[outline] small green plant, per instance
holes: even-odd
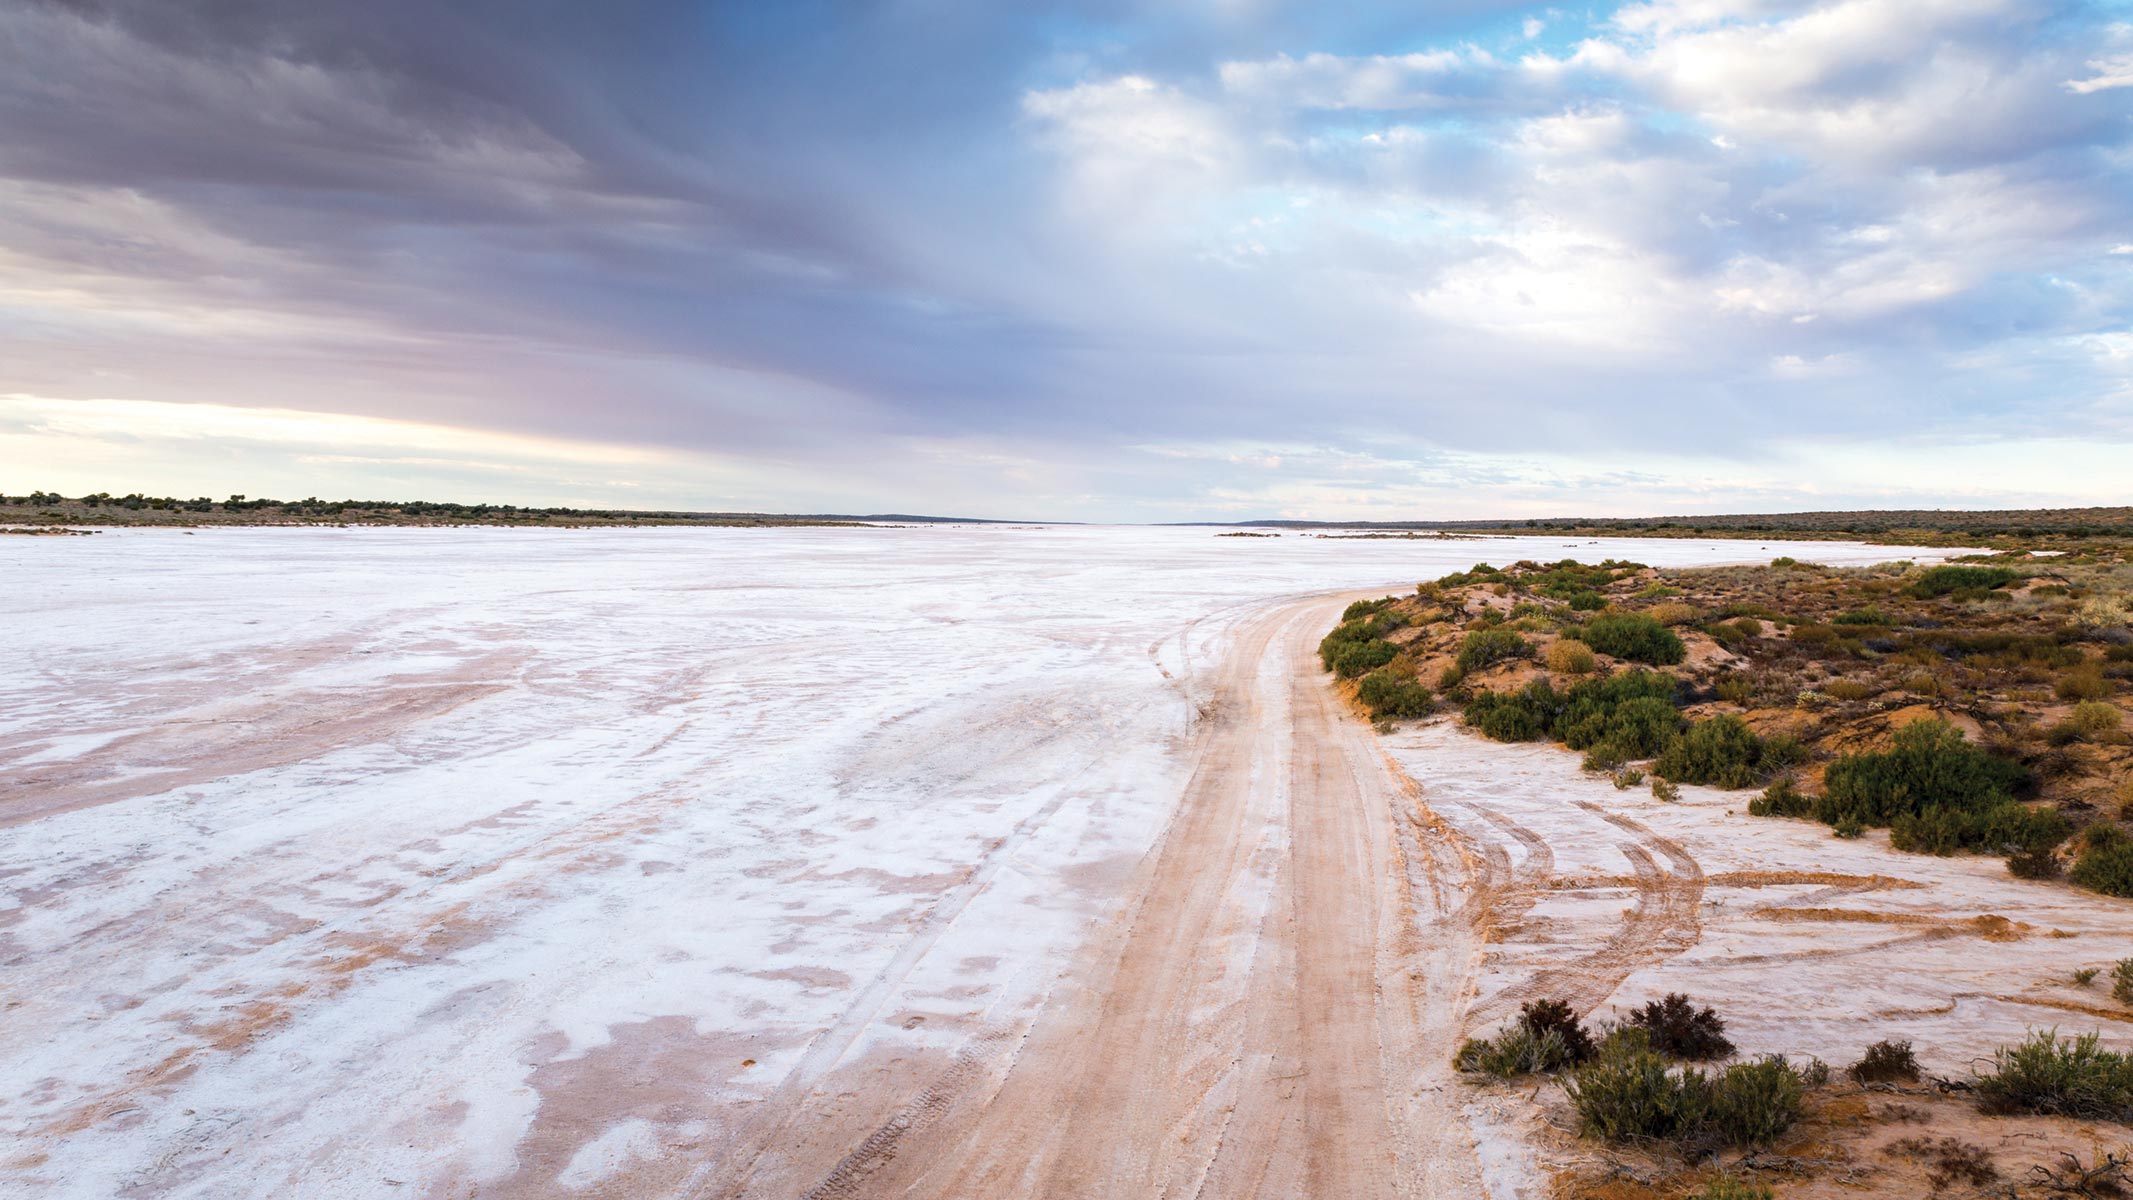
[[[1746,723],[1734,715],[1721,715],[1693,724],[1684,735],[1673,741],[1659,757],[1654,766],[1655,773],[1675,782],[1710,785],[1728,789],[1752,786],[1762,774],[1763,743]]]
[[[2018,572],[2006,567],[1945,564],[1926,569],[1907,589],[1909,595],[1919,599],[1931,599],[1961,591],[1966,592],[2001,588],[2018,578]]]
[[[2133,958],[2118,961],[2114,966],[2112,977],[2112,995],[2115,1000],[2127,1004],[2133,1004]]]
[[[1782,1056],[1771,1056],[1729,1066],[1712,1081],[1710,1111],[1711,1130],[1722,1144],[1736,1146],[1765,1146],[1772,1143],[1795,1124],[1803,1112],[1804,1084]]]
[[[2133,1061],[2120,1053],[2102,1049],[2100,1035],[2093,1033],[2062,1039],[2054,1030],[2033,1032],[2022,1043],[1995,1051],[1993,1070],[1975,1082],[1980,1100],[1990,1113],[2026,1112],[2133,1123]]]
[[[2076,885],[2102,894],[2116,896],[2133,896],[2133,839],[2116,826],[2098,823],[2083,831],[2078,854],[2068,876]]]
[[[1798,1074],[1781,1057],[1734,1064],[1713,1077],[1696,1068],[1669,1069],[1665,1058],[1633,1040],[1612,1038],[1593,1063],[1577,1071],[1564,1085],[1579,1115],[1581,1133],[1608,1141],[1667,1140],[1698,1151],[1720,1146],[1758,1146],[1772,1143],[1797,1121],[1803,1108],[1804,1085]]]
[[[1624,767],[1619,769],[1614,773],[1613,780],[1614,787],[1619,791],[1625,791],[1633,788],[1644,781],[1645,775],[1643,771],[1634,767]]]
[[[1812,813],[1814,799],[1801,791],[1790,776],[1778,779],[1768,786],[1762,794],[1750,802],[1748,809],[1750,816],[1804,818]]]
[[[1661,776],[1655,775],[1650,778],[1650,791],[1655,799],[1665,802],[1674,802],[1679,800],[1681,794],[1678,785]]]
[[[1454,1059],[1457,1070],[1509,1078],[1526,1074],[1552,1072],[1590,1062],[1599,1050],[1569,1003],[1554,998],[1523,1004],[1519,1020],[1494,1038],[1467,1040]]]
[[[1589,620],[1579,632],[1579,638],[1596,651],[1621,659],[1653,665],[1673,665],[1682,662],[1686,655],[1686,647],[1680,638],[1658,621],[1647,615],[1636,613],[1604,613]]]
[[[1848,840],[1859,838],[1866,828],[1856,816],[1844,816],[1832,824],[1832,832],[1835,837]]]
[[[1533,648],[1527,641],[1516,633],[1506,629],[1483,629],[1473,631],[1465,637],[1455,662],[1462,671],[1470,673],[1504,661],[1532,656]]]
[[[1408,718],[1426,715],[1432,706],[1433,696],[1428,687],[1388,667],[1378,669],[1364,676],[1359,685],[1358,698],[1369,710],[1373,717]]]
[[[1847,1073],[1857,1083],[1917,1082],[1921,1074],[1910,1041],[1883,1040],[1870,1045],[1862,1058],[1848,1069]]]
[[[2099,969],[2091,967],[2077,969],[2073,974],[2074,986],[2086,988],[2095,980],[2099,973]]]

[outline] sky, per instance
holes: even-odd
[[[1667,0],[1587,7],[1465,1],[1331,5],[1222,0],[948,3],[475,0],[14,0],[0,7],[0,490],[437,499],[588,506],[1112,520],[1395,519],[2133,503],[2133,0]]]

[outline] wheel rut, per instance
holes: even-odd
[[[1165,832],[1137,869],[1126,895],[1033,1012],[1002,1019],[928,1073],[904,1072],[905,1098],[862,1097],[869,1064],[842,1060],[786,1091],[757,1124],[785,1135],[702,1179],[695,1195],[859,1197],[1345,1197],[1482,1195],[1479,1166],[1448,1066],[1474,994],[1485,914],[1468,897],[1485,864],[1427,805],[1323,679],[1313,648],[1345,597],[1285,601],[1244,624],[1208,683],[1189,781]]]

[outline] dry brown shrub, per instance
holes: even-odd
[[[1692,623],[1698,618],[1698,611],[1694,606],[1684,603],[1670,602],[1653,606],[1647,613],[1654,619],[1666,625],[1673,626]]]
[[[1566,674],[1581,675],[1591,673],[1596,668],[1596,658],[1592,651],[1581,643],[1565,639],[1556,641],[1547,648],[1544,659],[1545,665],[1549,670]]]

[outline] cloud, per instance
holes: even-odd
[[[1835,479],[1814,455],[1772,448],[1769,417],[1917,457],[2038,420],[2105,445],[2128,439],[2123,361],[2103,352],[2133,321],[2122,247],[2133,220],[2133,156],[2122,76],[2133,35],[2102,8],[2024,0],[1657,0],[1588,12],[1515,5],[1155,8],[1097,0],[940,13],[904,5],[718,6],[635,0],[598,10],[489,1],[276,7],[39,0],[0,10],[0,392],[439,426],[496,438],[513,470],[421,476],[430,482],[589,477],[511,439],[677,455],[702,468],[704,504],[1170,517],[1230,503],[1347,504],[1356,494],[1449,504],[1378,459],[1428,472],[1459,455],[1547,460],[1600,504],[1657,502],[1634,465],[1655,452],[1720,477]],[[252,441],[156,435],[191,478],[234,469],[316,474],[319,493],[481,455],[398,443],[349,449]],[[1293,485],[1319,454],[1342,488],[1267,492],[1270,470]],[[1531,481],[1488,467],[1461,503],[1486,504]],[[1238,446],[1229,457],[1166,457],[1130,447]],[[680,503],[690,472],[640,468]],[[109,469],[157,474],[157,459],[119,456]]]

